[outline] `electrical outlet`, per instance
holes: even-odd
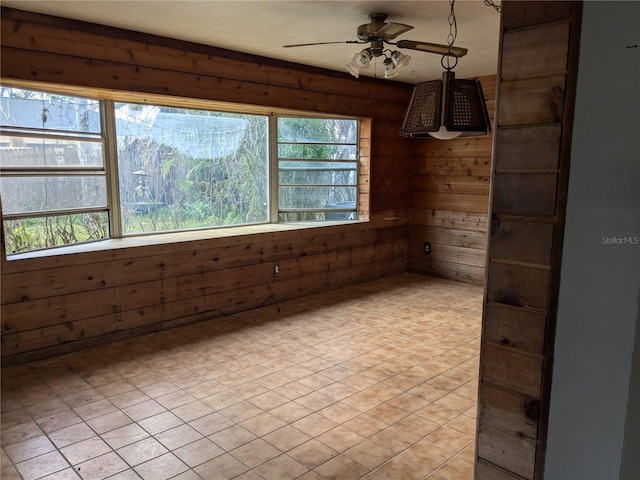
[[[430,254],[431,252],[431,244],[429,242],[425,242],[424,247],[424,253],[426,254]]]
[[[274,276],[277,276],[279,273],[279,266],[280,265],[276,264],[274,266]]]

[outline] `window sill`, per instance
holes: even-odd
[[[122,238],[102,240],[75,245],[58,247],[17,254],[5,257],[7,262],[11,262],[76,254],[144,247],[191,242],[224,238],[229,238],[269,233],[293,231],[348,225],[359,225],[369,223],[369,220],[357,220],[337,221],[264,224],[212,229],[176,232],[134,236]]]

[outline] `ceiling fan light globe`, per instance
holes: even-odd
[[[404,67],[408,65],[411,58],[410,56],[398,51],[394,51],[391,55],[391,59],[398,69],[404,68]]]
[[[368,49],[364,49],[356,54],[353,59],[353,63],[360,68],[368,68],[373,57],[372,52]]]
[[[356,78],[359,78],[359,74],[360,72],[358,67],[352,62],[351,63],[346,65],[346,68],[349,73]]]
[[[385,71],[384,78],[387,79],[391,79],[395,78],[398,74],[399,73],[396,68],[396,70],[389,72]]]
[[[395,77],[398,73],[398,69],[394,62],[391,59],[387,58],[384,62],[384,78],[386,79],[390,79]]]

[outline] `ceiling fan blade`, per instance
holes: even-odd
[[[298,44],[284,45],[283,48],[301,47],[306,46],[322,45],[335,44],[362,44],[367,43],[369,42],[364,42],[352,40],[347,40],[349,41],[340,41],[324,42],[310,43]]]
[[[445,55],[450,52],[454,55],[459,58],[464,56],[468,53],[468,49],[461,47],[451,46],[424,42],[408,40],[400,40],[395,45],[399,48],[404,48],[431,53]]]
[[[387,40],[391,40],[404,33],[414,28],[415,27],[408,25],[394,22],[390,22],[386,24],[376,32],[374,34]]]

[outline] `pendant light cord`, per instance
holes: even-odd
[[[458,58],[451,50],[456,39],[457,35],[457,23],[455,15],[454,8],[455,0],[449,0],[450,8],[450,12],[448,17],[449,29],[449,33],[447,37],[447,43],[449,47],[449,52],[443,55],[441,61],[441,65],[448,71],[449,71],[457,66]],[[451,66],[451,60],[452,56],[456,61]],[[445,58],[446,60],[446,66],[445,63]]]
[[[455,0],[449,0],[450,6],[450,11],[448,19],[449,27],[449,33],[447,39],[448,46],[451,48],[456,40],[457,34],[457,23],[455,15],[454,8]]]
[[[493,7],[499,14],[501,11],[501,7],[500,5],[496,5],[492,0],[484,0],[484,4],[487,6]]]

